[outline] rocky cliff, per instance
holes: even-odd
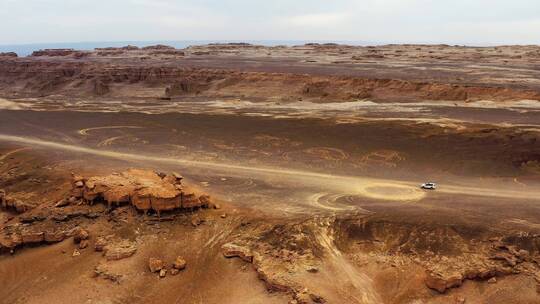
[[[399,100],[410,99],[464,101],[481,100],[520,100],[525,99],[540,100],[540,92],[532,87],[512,83],[504,85],[412,80],[407,77],[390,78],[375,74],[371,75],[365,73],[361,76],[351,76],[358,73],[351,71],[350,75],[329,75],[325,72],[317,72],[308,74],[293,72],[262,72],[252,68],[214,68],[215,64],[206,64],[204,60],[195,60],[199,51],[194,51],[186,55],[184,50],[177,50],[162,45],[143,49],[133,48],[107,48],[90,52],[67,49],[36,51],[31,57],[21,58],[9,56],[0,56],[0,89],[4,96],[31,97],[53,95],[96,97],[107,95],[113,97],[135,97],[172,98],[187,96],[220,97],[240,97],[248,95],[252,98],[279,98],[283,100],[307,99],[322,102],[330,102],[362,99],[385,100]],[[218,56],[216,60],[228,61]]]

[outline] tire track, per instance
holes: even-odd
[[[89,135],[88,133],[89,131],[107,129],[140,129],[144,127],[136,126],[103,126],[101,127],[96,127],[81,129],[76,132],[80,134],[81,135],[87,136]]]
[[[173,165],[182,165],[215,169],[245,173],[264,177],[269,175],[283,179],[299,181],[316,186],[350,194],[355,194],[381,200],[417,201],[425,197],[427,192],[418,189],[418,183],[414,182],[353,176],[345,176],[299,170],[267,167],[248,166],[215,162],[163,157],[140,154],[134,154],[103,150],[42,140],[38,139],[0,134],[0,140],[31,145],[35,147],[41,147],[78,153],[84,153],[114,159],[165,163]],[[528,199],[537,200],[540,196],[540,191],[531,190],[526,192],[498,188],[485,188],[465,186],[446,185],[437,189],[437,193],[454,194],[462,194],[474,196],[495,197],[514,199]]]

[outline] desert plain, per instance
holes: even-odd
[[[178,50],[167,46],[105,48],[86,51],[67,49],[39,50],[24,58],[12,53],[0,53],[0,303],[378,303],[399,304],[442,303],[540,303],[540,46],[471,47],[443,45],[385,45],[368,47],[314,43],[296,46],[263,46],[240,43],[200,45]],[[437,190],[420,189],[423,182],[437,182]]]

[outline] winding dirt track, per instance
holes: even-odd
[[[18,152],[30,149],[29,147],[25,147],[21,148],[15,149],[4,154],[0,156],[0,161],[1,161]]]
[[[333,190],[380,200],[403,201],[417,201],[427,196],[426,192],[419,189],[417,182],[370,178],[357,176],[345,176],[298,170],[251,166],[192,160],[177,158],[171,158],[139,154],[133,154],[96,149],[31,138],[0,134],[0,140],[19,143],[39,147],[93,155],[102,157],[125,160],[155,162],[211,169],[220,169],[242,173],[248,173],[255,176],[266,176],[270,175],[302,182],[308,185],[312,185]],[[499,187],[495,188],[486,188],[452,185],[444,185],[436,193],[471,195],[475,196],[538,200],[540,194],[539,190],[518,191]]]
[[[88,132],[93,130],[112,129],[139,129],[143,127],[135,126],[105,126],[103,127],[99,127],[87,128],[79,130],[78,133],[81,135],[88,135]]]

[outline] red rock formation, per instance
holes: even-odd
[[[66,56],[74,54],[78,52],[73,49],[43,49],[45,50],[34,51],[31,55],[32,57],[49,56]]]
[[[129,50],[127,51],[139,50],[139,47],[130,45],[128,45],[120,48],[123,50]]]
[[[164,50],[155,50],[151,52],[150,51],[150,55],[164,55],[181,56],[185,56],[185,52],[184,51],[172,49],[173,50],[166,49],[162,49]]]
[[[19,58],[3,57],[0,61],[0,89],[4,86],[8,89],[30,96],[54,94],[62,94],[68,96],[99,96],[115,92],[111,84],[122,84],[123,88],[135,87],[161,87],[167,96],[191,95],[220,96],[230,96],[248,87],[258,87],[267,89],[250,92],[253,96],[262,98],[285,94],[293,98],[305,97],[318,99],[322,101],[351,100],[362,98],[385,99],[397,99],[452,100],[456,101],[489,99],[490,100],[518,100],[525,99],[540,100],[540,92],[520,87],[486,86],[414,81],[398,79],[380,79],[345,76],[304,75],[285,73],[246,72],[229,70],[190,68],[174,65],[165,65],[150,61],[144,65],[136,64],[116,63],[114,57],[107,61],[96,61],[92,59],[70,60],[63,59],[37,60],[33,58]],[[72,54],[79,59],[78,52],[73,50],[45,50],[36,52],[33,56],[66,56]],[[99,56],[114,56],[123,54],[128,49],[108,48],[95,52]],[[181,56],[180,50],[161,49],[132,52],[146,57],[154,52],[165,52]],[[21,82],[19,87],[13,89],[13,81]],[[122,90],[122,94],[129,94],[130,90]],[[20,86],[25,91],[18,91]]]
[[[182,177],[177,174],[172,174],[161,177],[156,172],[150,171],[132,169],[122,173],[99,177],[92,177],[86,180],[79,178],[75,178],[74,190],[78,195],[78,191],[81,181],[83,184],[82,198],[91,203],[97,200],[101,200],[106,201],[110,209],[112,204],[120,204],[129,203],[139,210],[146,212],[149,210],[155,210],[159,215],[161,211],[168,211],[183,208],[192,208],[208,207],[209,201],[209,196],[203,196],[201,201],[194,193],[185,193],[181,183]]]
[[[15,197],[9,197],[4,190],[0,190],[0,208],[1,208],[14,211],[18,213],[23,213],[32,209],[35,208],[35,205],[29,202],[23,201]]]
[[[165,267],[165,263],[161,260],[156,258],[149,258],[148,264],[150,272],[155,273],[153,272],[158,272],[164,268]]]
[[[0,52],[0,57],[15,57],[15,58],[19,56],[14,52]]]
[[[224,257],[228,258],[237,257],[247,262],[252,263],[253,261],[253,254],[249,248],[231,243],[227,243],[222,246],[222,250]]]
[[[128,240],[121,240],[117,242],[113,242],[109,244],[104,247],[103,252],[104,257],[108,260],[118,260],[130,257],[135,254],[137,250],[137,246],[135,242],[132,242]]]
[[[17,247],[25,245],[34,245],[42,243],[56,243],[62,241],[71,235],[70,232],[61,227],[54,228],[50,227],[48,228],[28,226],[28,227],[16,224],[10,227],[10,229],[4,229],[0,234],[0,252],[5,251],[12,251]]]
[[[158,45],[154,45],[143,47],[142,50],[175,50],[175,48],[174,47],[160,44],[156,44]]]
[[[179,270],[184,270],[186,268],[187,264],[187,262],[180,256],[178,256],[172,265],[174,269]]]

